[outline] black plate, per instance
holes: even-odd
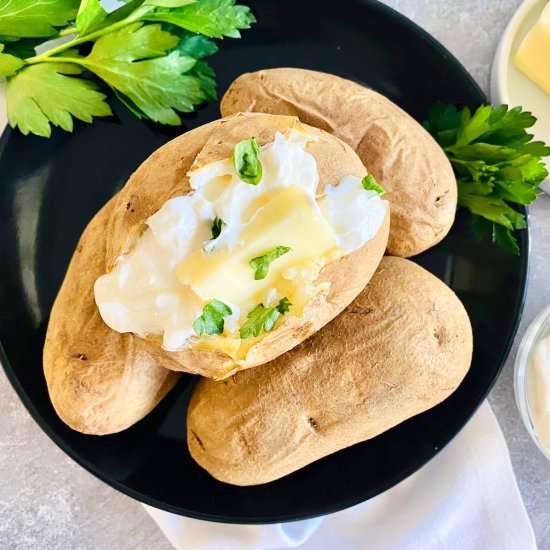
[[[0,143],[0,357],[9,378],[35,420],[64,451],[99,478],[128,495],[159,508],[187,516],[224,522],[259,523],[301,519],[337,511],[372,497],[399,482],[432,458],[462,427],[487,394],[503,365],[518,324],[527,283],[528,232],[520,232],[522,257],[512,257],[488,243],[477,244],[468,229],[466,215],[460,214],[449,236],[439,245],[415,260],[452,286],[466,305],[474,326],[475,352],[472,368],[457,392],[435,409],[409,420],[381,436],[328,457],[278,481],[251,488],[238,488],[215,481],[191,460],[185,444],[186,402],[196,378],[185,375],[168,397],[147,418],[121,434],[102,437],[85,436],[68,429],[57,417],[48,398],[41,363],[41,353],[49,311],[79,236],[88,221],[147,155],[179,132],[138,121],[112,101],[119,118],[90,125],[78,124],[73,135],[55,130],[51,139],[28,137],[6,130]],[[435,100],[475,106],[487,99],[456,59],[431,37],[399,14],[376,2],[340,1],[336,12],[333,0],[270,0],[253,3],[259,23],[239,41],[226,40],[212,61],[218,76],[219,88],[222,93],[239,73],[266,67],[295,66],[327,71],[362,82],[387,95],[420,121]],[[186,120],[185,131],[218,117],[218,104],[210,104]]]

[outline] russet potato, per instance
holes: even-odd
[[[198,167],[231,157],[235,144],[254,135],[260,145],[273,141],[277,131],[283,133],[292,128],[302,128],[319,139],[308,146],[308,150],[316,160],[320,177],[319,193],[327,183],[337,184],[344,175],[364,176],[367,170],[350,147],[327,133],[300,123],[295,117],[258,114],[247,114],[219,120],[182,135],[159,149],[140,166],[120,192],[113,208],[109,229],[105,236],[108,246],[106,265],[109,266],[136,241],[143,229],[144,221],[161,207],[167,199],[190,192],[188,172],[192,165]],[[140,344],[168,369],[193,373],[217,379],[230,376],[236,371],[261,365],[290,349],[308,337],[342,311],[367,284],[379,263],[387,243],[390,213],[375,237],[358,250],[329,264],[321,270],[318,283],[330,282],[329,290],[315,296],[305,307],[300,317],[285,315],[280,323],[270,332],[264,334],[248,351],[245,359],[236,363],[225,351],[195,348],[197,338],[191,338],[187,346],[179,351],[171,352],[162,349],[159,336],[140,340]]]
[[[237,485],[255,485],[275,480],[331,453],[371,438],[440,403],[457,388],[470,367],[472,352],[472,331],[468,316],[460,300],[446,285],[424,269],[406,259],[385,256],[369,284],[339,316],[309,339],[261,368],[237,373],[230,379],[218,381],[202,379],[194,390],[187,416],[187,437],[189,449],[195,461],[218,480]]]
[[[354,149],[368,170],[387,191],[386,197],[392,206],[391,225],[387,253],[406,258],[415,255],[435,245],[445,237],[453,223],[457,204],[457,187],[452,168],[443,151],[426,130],[404,111],[384,96],[351,81],[332,75],[309,70],[289,68],[275,68],[241,75],[230,85],[221,102],[222,117],[241,112],[257,112],[297,116],[301,121],[326,131],[340,138]]]

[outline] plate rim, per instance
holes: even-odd
[[[508,81],[509,66],[511,62],[512,46],[518,32],[525,19],[529,16],[532,11],[539,9],[539,4],[542,5],[548,0],[524,0],[514,13],[508,22],[495,52],[490,71],[490,99],[495,102],[510,105],[510,96],[509,89],[507,85]],[[550,175],[541,183],[540,188],[550,195]]]

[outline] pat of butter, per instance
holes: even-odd
[[[283,272],[289,268],[301,265],[308,261],[326,256],[333,252],[336,248],[334,232],[314,201],[300,187],[292,186],[279,192],[260,208],[238,237],[239,245],[230,249],[221,246],[208,253],[198,250],[178,266],[176,275],[180,283],[191,286],[192,290],[204,300],[218,299],[225,302],[241,304],[242,309],[253,307],[257,302],[258,296],[264,295],[268,289],[277,287],[283,280]],[[259,281],[254,279],[255,272],[248,263],[254,258],[265,254],[277,246],[287,246],[293,250],[276,259],[270,264],[267,276]]]
[[[543,10],[539,19],[525,37],[521,43],[515,55],[514,60],[516,67],[520,70],[541,88],[550,95],[550,1]]]

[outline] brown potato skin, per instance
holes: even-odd
[[[255,485],[275,480],[331,453],[373,437],[443,401],[457,388],[470,367],[472,351],[472,331],[468,316],[461,302],[447,286],[424,269],[405,259],[385,257],[367,287],[339,316],[309,339],[261,369],[239,373],[224,381],[201,380],[193,393],[187,416],[187,436],[189,449],[194,459],[215,478],[236,485]]]
[[[261,144],[273,140],[276,130],[283,131],[299,123],[294,117],[281,117],[258,114],[251,114],[213,122],[182,135],[152,154],[131,177],[128,183],[92,220],[81,237],[52,310],[48,327],[43,355],[44,371],[52,403],[61,419],[72,428],[83,433],[100,435],[121,431],[147,415],[173,386],[180,375],[174,371],[186,371],[212,377],[228,376],[235,367],[228,356],[221,352],[187,349],[174,353],[162,349],[158,338],[143,339],[135,335],[117,333],[103,323],[94,300],[93,286],[97,278],[108,271],[115,261],[141,235],[146,218],[157,211],[168,198],[184,194],[190,191],[187,172],[195,161],[206,163],[230,156],[235,141],[255,135]],[[301,319],[289,316],[259,344],[251,349],[247,367],[263,363],[299,343],[341,311],[367,283],[383,255],[389,231],[389,213],[379,232],[367,245],[350,255],[327,266],[320,274],[320,281],[332,281],[329,295],[320,295],[307,306]],[[322,186],[343,172],[363,176],[366,169],[348,145],[316,129],[307,128],[322,139],[312,147],[312,153],[321,159],[319,166]],[[331,164],[329,153],[338,152],[336,164]]]
[[[278,68],[243,74],[232,83],[221,101],[222,116],[248,111],[298,116],[301,121],[329,132],[346,142],[355,150],[367,168],[387,191],[386,197],[392,206],[391,226],[387,252],[392,255],[403,257],[413,256],[435,245],[445,237],[453,223],[457,205],[457,187],[452,168],[443,151],[423,127],[396,105],[382,95],[348,80],[330,74],[294,68]]]
[[[319,191],[328,183],[336,184],[345,175],[365,176],[366,169],[358,157],[348,145],[326,132],[302,124],[294,117],[247,113],[216,121],[179,136],[156,151],[140,166],[117,196],[105,236],[107,244],[106,267],[112,266],[117,258],[128,249],[144,230],[144,221],[155,212],[170,198],[190,192],[188,172],[193,165],[197,167],[230,157],[237,142],[254,135],[260,145],[273,141],[277,131],[283,132],[291,128],[300,127],[319,138],[318,142],[310,144],[308,151],[317,159],[320,178]],[[308,337],[342,311],[367,284],[379,263],[387,244],[390,213],[375,237],[360,249],[328,265],[321,271],[319,281],[331,281],[329,294],[320,294],[305,307],[301,318],[286,314],[281,323],[250,349],[244,363],[237,365],[229,355],[219,350],[192,349],[194,338],[188,346],[176,352],[163,350],[158,336],[140,340],[138,345],[169,369],[188,372],[219,379],[231,376],[234,372],[264,364],[290,349]]]
[[[168,370],[139,344],[138,339],[130,334],[121,334],[111,330],[103,323],[94,300],[93,285],[98,276],[105,272],[106,242],[104,236],[105,226],[109,219],[116,201],[116,196],[98,212],[82,234],[51,312],[43,354],[44,372],[50,397],[57,414],[70,427],[82,433],[100,435],[118,432],[127,428],[148,414],[175,384],[179,374]]]

